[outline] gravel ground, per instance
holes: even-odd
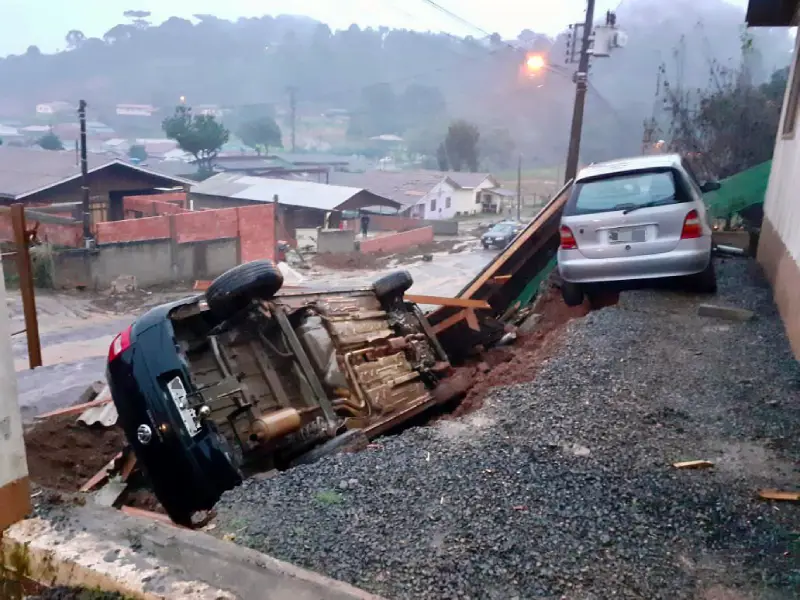
[[[754,264],[740,259],[719,264],[720,293],[713,302],[752,309],[757,318],[745,323],[697,317],[697,304],[710,300],[663,291],[623,292],[620,303],[572,322],[563,347],[544,365],[533,383],[497,389],[481,410],[460,420],[409,430],[361,453],[335,457],[264,480],[250,480],[221,499],[216,535],[234,534],[234,541],[391,598],[455,598],[500,599],[563,598],[581,600],[617,598],[730,600],[800,598],[800,505],[760,501],[754,493],[761,487],[796,489],[800,480],[800,369],[793,358],[767,287]],[[670,467],[675,460],[713,460],[714,469],[688,471]]]

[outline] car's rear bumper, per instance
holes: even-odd
[[[573,283],[588,283],[660,278],[691,275],[703,271],[711,258],[711,237],[704,237],[690,240],[681,240],[673,251],[663,253],[628,257],[589,259],[583,256],[579,250],[558,250],[558,271],[564,280]]]

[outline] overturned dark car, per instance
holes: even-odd
[[[194,513],[212,508],[223,492],[234,487],[250,474],[311,462],[343,448],[357,446],[449,398],[435,389],[451,367],[420,308],[404,300],[404,292],[413,284],[406,271],[390,273],[366,289],[279,291],[284,281],[280,272],[270,261],[257,261],[237,266],[213,281],[205,294],[151,309],[115,338],[109,350],[107,378],[123,429],[160,502],[174,522],[191,526]]]

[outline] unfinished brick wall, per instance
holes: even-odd
[[[419,245],[433,242],[434,238],[433,227],[425,227],[400,233],[387,235],[361,241],[360,246],[361,252],[367,253],[382,252],[395,252],[404,250]]]
[[[424,221],[421,219],[392,215],[370,215],[369,231],[395,231],[402,232],[420,228],[424,226]],[[361,227],[360,219],[343,220],[343,227],[349,229],[360,231]]]
[[[170,231],[169,216],[159,216],[146,218],[97,223],[95,227],[97,244],[102,244],[171,238]]]
[[[259,259],[265,259],[275,260],[275,245],[274,207],[271,203],[263,206],[250,206],[237,208],[241,256],[241,261],[246,262]]]
[[[64,225],[40,223],[38,229],[38,239],[43,242],[48,242],[57,246],[76,247],[81,247],[83,244],[83,239],[82,226],[78,224],[74,225]],[[13,228],[11,222],[10,216],[6,215],[0,215],[0,242],[13,242]],[[28,219],[26,223],[28,229],[35,227],[36,221]]]
[[[127,196],[123,198],[124,213],[125,219],[183,213],[188,212],[186,194],[185,192],[175,192],[173,193],[168,193],[149,195]]]
[[[238,208],[216,210],[188,212],[174,216],[177,242],[183,243],[223,238],[237,237],[239,233]]]

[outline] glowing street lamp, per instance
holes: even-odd
[[[546,62],[543,56],[538,54],[529,54],[526,58],[525,64],[526,68],[529,73],[538,73],[546,67]]]

